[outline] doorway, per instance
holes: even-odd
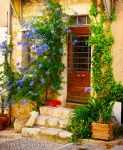
[[[90,32],[88,27],[75,27],[71,28],[73,34],[70,38],[69,36],[68,45],[68,62],[67,81],[67,102],[83,103],[87,103],[89,98],[90,94],[86,89],[90,87],[90,83],[91,67],[91,47],[88,46],[88,42],[87,42],[90,35]],[[77,39],[78,42],[76,44],[72,44],[73,39]]]

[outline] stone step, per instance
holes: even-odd
[[[71,112],[74,110],[70,108],[58,107],[43,106],[41,107],[40,108],[40,115],[46,116],[50,116],[62,119],[70,119],[71,113]]]
[[[23,128],[22,129],[22,136],[24,137],[28,137],[41,139],[45,139],[53,142],[62,143],[68,143],[69,141],[69,139],[71,136],[73,134],[67,131],[65,131],[61,129],[52,128],[40,127],[36,128],[38,127],[29,128],[25,127]]]
[[[35,123],[36,126],[53,127],[54,128],[62,128],[69,123],[69,119],[61,119],[56,117],[48,116],[43,116],[39,115],[36,120]]]

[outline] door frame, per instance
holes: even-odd
[[[88,38],[91,34],[90,29],[89,31],[89,26],[72,26],[74,27],[70,27],[70,31],[71,30],[75,29],[76,31],[75,30],[74,34],[79,35],[88,36]],[[69,100],[68,99],[68,70],[67,73],[67,92],[66,90],[67,93],[66,102],[70,102]],[[68,60],[69,62],[69,57],[67,56],[67,67],[70,67],[68,66],[69,64]],[[68,55],[68,44],[67,46],[67,53]],[[90,69],[90,79],[91,77],[91,73],[92,73]],[[92,50],[91,52],[91,59],[92,57]],[[77,102],[71,102],[72,103],[79,103]],[[91,78],[90,80],[90,86],[91,84]]]

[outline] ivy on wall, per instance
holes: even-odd
[[[123,99],[123,86],[115,81],[114,76],[113,78],[112,59],[111,48],[114,41],[111,31],[110,25],[112,20],[115,19],[115,15],[113,11],[111,18],[107,18],[103,4],[102,3],[100,14],[97,10],[97,7],[93,4],[90,10],[91,22],[90,28],[92,35],[89,39],[88,43],[92,48],[92,95],[87,105],[85,106],[81,106],[76,108],[73,112],[70,123],[67,125],[66,129],[74,134],[72,134],[71,140],[75,142],[82,138],[86,138],[91,137],[91,126],[92,122],[105,123],[110,123],[111,121],[112,111],[114,104],[115,101],[122,101]]]
[[[93,98],[96,103],[96,100],[99,104],[99,113],[98,122],[104,123],[110,122],[111,112],[112,114],[112,108],[115,101],[122,101],[123,96],[122,91],[123,93],[123,86],[116,82],[113,76],[112,61],[112,59],[111,48],[114,41],[111,31],[110,24],[111,26],[111,21],[116,18],[113,11],[110,19],[108,19],[105,13],[105,10],[102,4],[100,15],[97,11],[97,7],[93,4],[90,11],[90,15],[92,16],[92,22],[90,26],[90,28],[92,35],[89,39],[89,45],[92,46],[93,50],[92,57],[92,78],[93,94],[91,98],[92,100]]]

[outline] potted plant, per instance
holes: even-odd
[[[99,109],[97,111],[98,114],[96,119],[92,122],[92,138],[97,139],[107,140],[111,140],[115,138],[114,131],[118,126],[118,124],[117,123],[112,121],[112,112],[114,104],[114,101],[108,104],[107,103],[103,103],[101,104],[97,99],[96,101],[95,99],[94,104],[98,106]],[[93,106],[92,108],[94,108]]]

